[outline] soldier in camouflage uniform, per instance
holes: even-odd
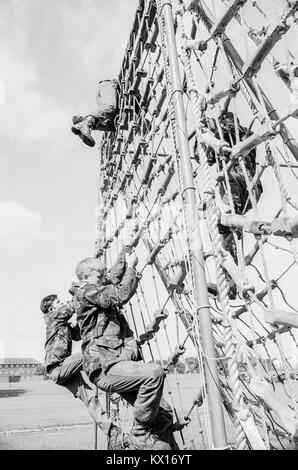
[[[236,160],[233,166],[228,172],[229,183],[231,190],[231,194],[236,215],[237,214],[243,215],[252,207],[244,175],[240,163]],[[234,116],[232,112],[223,111],[219,117],[222,133],[222,137],[227,143],[231,147],[236,144],[236,134]],[[229,227],[224,226],[219,223],[218,226],[222,239],[224,248],[229,251],[237,264],[237,259],[236,246]],[[256,171],[256,149],[254,148],[244,157],[244,164],[250,181],[254,178]],[[211,166],[217,162],[214,149],[211,146],[206,148],[208,163]],[[242,126],[237,119],[240,141],[244,140],[253,133]],[[229,297],[234,300],[236,296],[236,287],[230,276],[226,272],[226,277],[230,285],[229,292]],[[229,207],[229,202],[227,192],[224,185],[220,183],[220,194],[225,205]],[[209,123],[210,129],[216,138],[221,138],[213,119],[209,119]],[[254,188],[254,192],[257,202],[263,190],[259,181]],[[200,162],[198,151],[197,140],[194,147],[194,155],[196,162]],[[226,164],[229,160],[229,152],[223,151],[224,157]],[[208,283],[212,288],[213,294],[217,295],[217,289],[215,285]],[[222,160],[218,159],[219,172],[223,169]],[[239,238],[243,235],[240,230],[235,232]]]
[[[99,401],[95,396],[94,391],[83,371],[82,356],[81,352],[72,354],[72,340],[77,341],[81,339],[78,325],[72,326],[69,322],[74,313],[74,306],[72,301],[68,302],[64,304],[59,301],[57,295],[53,294],[42,299],[40,307],[43,313],[46,326],[45,361],[46,370],[52,380],[68,389],[75,397],[82,400],[91,416],[105,432],[109,425],[102,407]]]
[[[242,170],[238,161],[237,160],[229,172],[229,181],[231,189],[232,197],[236,214],[244,214],[252,207],[244,175]],[[234,121],[234,116],[232,112],[223,112],[219,115],[219,120],[221,127],[223,138],[231,148],[236,142],[236,133]],[[245,156],[244,161],[245,166],[249,179],[252,180],[256,172],[256,149],[254,148]],[[214,149],[211,147],[206,147],[208,163],[211,166],[216,163],[216,158]],[[238,123],[239,135],[240,140],[243,140],[251,135],[252,133]],[[216,138],[220,139],[219,133],[213,120],[209,120],[210,128]],[[262,192],[262,186],[259,181],[255,190],[256,199],[258,200]],[[225,203],[228,205],[227,194],[222,184],[220,190],[222,196]],[[200,162],[197,145],[195,141],[194,154],[195,158],[198,163]],[[225,162],[228,163],[229,159],[229,153],[226,151],[225,158]],[[223,168],[221,160],[219,160],[219,170],[220,172]]]
[[[118,82],[115,80],[104,80],[99,82],[96,95],[97,107],[96,109],[85,117],[78,115],[73,116],[73,125],[71,129],[74,134],[79,136],[86,145],[93,147],[95,142],[91,134],[91,130],[108,131],[115,131],[115,122],[114,122],[118,109]]]
[[[81,283],[75,294],[75,308],[82,338],[83,366],[90,380],[103,391],[120,394],[125,400],[133,406],[134,422],[129,438],[130,447],[134,449],[170,449],[170,445],[158,438],[154,433],[155,420],[160,414],[160,422],[163,422],[159,407],[161,399],[165,374],[163,369],[158,364],[146,364],[142,362],[137,343],[130,328],[120,309],[134,294],[137,286],[135,267],[137,260],[134,254],[127,255],[126,269],[121,281],[118,285],[103,283],[105,268],[104,264],[96,258],[86,258],[77,265],[76,274]]]

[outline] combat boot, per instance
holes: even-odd
[[[73,125],[71,129],[74,134],[78,135],[82,139],[85,144],[91,147],[94,147],[95,143],[94,139],[91,135],[91,130],[94,129],[96,123],[96,119],[92,116],[88,115],[90,116],[87,116],[81,121]],[[77,118],[77,116],[74,117]]]
[[[84,117],[80,115],[75,115],[74,117],[73,115],[72,121],[74,125],[84,120]]]
[[[171,450],[171,446],[167,443],[159,439],[157,435],[153,433],[150,423],[143,423],[139,421],[135,420],[132,428],[130,434],[127,436],[129,444],[130,449],[137,450]]]
[[[157,436],[160,440],[169,444],[171,449],[174,450],[180,449],[175,439],[173,431],[174,430],[173,419],[173,413],[170,407],[164,399],[162,399],[160,404],[162,405],[159,409],[158,413],[154,419],[152,423],[152,430],[153,434]]]
[[[112,423],[110,428],[107,434],[108,439],[107,448],[109,450],[131,450],[129,446],[129,442],[128,441],[127,436],[120,427]]]

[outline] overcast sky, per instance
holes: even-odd
[[[31,356],[43,361],[44,325],[39,308],[40,299],[47,294],[56,292],[66,299],[69,285],[74,278],[74,267],[79,260],[93,253],[95,233],[95,209],[97,197],[97,152],[81,143],[70,131],[72,114],[85,113],[94,108],[96,82],[102,79],[111,78],[118,74],[138,0],[8,0],[0,0],[0,56],[1,60],[0,83],[0,116],[1,166],[0,203],[1,311],[0,356]]]

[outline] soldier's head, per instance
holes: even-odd
[[[89,257],[84,259],[80,261],[76,267],[76,272],[75,270],[77,276],[80,281],[84,281],[88,280],[88,282],[96,283],[100,283],[104,278],[105,272],[106,272],[106,268],[103,262],[97,258],[93,257]]]
[[[43,313],[43,314],[47,314],[52,307],[56,304],[58,300],[58,296],[56,294],[52,294],[43,298],[40,305],[40,308]]]

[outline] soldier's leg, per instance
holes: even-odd
[[[111,117],[112,114],[116,112],[117,108],[117,103],[118,99],[117,94],[117,85],[115,81],[111,80],[106,80],[99,82],[96,97],[98,106],[98,110],[107,118]]]
[[[73,125],[71,129],[73,133],[81,138],[85,144],[92,147],[96,144],[91,134],[91,130],[110,131],[115,131],[115,119],[117,112],[117,103],[118,99],[117,86],[115,82],[110,80],[106,80],[99,83],[96,95],[96,98],[98,106],[93,112],[84,117],[80,116],[73,116]]]
[[[95,383],[101,389],[111,393],[117,392],[126,400],[133,405],[134,423],[129,438],[130,445],[135,449],[144,449],[169,450],[170,446],[167,442],[160,440],[152,431],[154,420],[158,413],[163,388],[165,373],[163,369],[159,365],[151,363],[147,364],[142,362],[126,361],[121,361],[110,368],[106,374],[101,374]]]
[[[175,439],[173,431],[173,425],[174,421],[173,416],[173,411],[171,407],[164,398],[161,398],[160,405],[156,416],[153,421],[152,429],[155,434],[163,441],[168,443],[172,449],[180,449]]]
[[[94,129],[98,130],[102,130],[103,126],[107,128],[108,124],[114,124],[113,121],[117,112],[118,101],[117,90],[117,86],[115,82],[111,80],[107,80],[99,82],[96,95],[96,99],[98,106],[94,112],[90,113],[96,120],[95,124]]]
[[[111,393],[116,392],[122,396],[123,393],[136,392],[136,397],[133,405],[135,418],[143,422],[152,422],[157,413],[163,389],[165,373],[161,366],[153,363],[148,363],[129,361],[121,361],[111,367],[105,375],[101,374],[100,378],[97,380],[96,385],[103,390]]]
[[[68,386],[64,384],[68,389],[74,393],[77,398],[81,399],[90,415],[92,418],[106,434],[109,430],[111,422],[108,418],[104,408],[105,396],[99,397],[95,395],[95,390],[92,385],[89,381],[85,373],[82,370],[71,382]]]
[[[152,422],[152,432],[162,441],[170,445],[171,449],[180,449],[175,439],[173,431],[173,425],[174,421],[173,416],[173,411],[171,407],[163,397],[160,399],[160,404],[156,415]],[[129,392],[122,392],[121,394],[122,398],[126,401],[132,406],[134,405],[137,395],[137,390]],[[112,441],[111,449],[120,449],[119,445],[120,439],[119,437],[120,433],[118,428],[118,436],[115,429],[114,432],[114,438]],[[118,448],[115,442],[115,438],[116,434],[118,438]]]
[[[58,384],[62,385],[77,375],[83,368],[82,355],[79,351],[78,353],[73,354],[65,358],[59,368],[59,374],[56,381]]]
[[[50,378],[60,385],[66,388],[73,394],[75,398],[79,398],[83,402],[92,418],[104,431],[108,425],[106,422],[106,418],[104,409],[99,400],[95,395],[95,391],[92,385],[83,371],[82,360],[82,354],[78,352],[66,358],[60,366],[51,371]]]

